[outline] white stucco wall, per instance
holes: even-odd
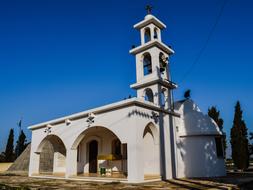
[[[29,174],[30,175],[38,173],[39,154],[37,153],[39,145],[47,135],[56,135],[63,141],[67,151],[65,163],[66,163],[66,168],[62,167],[55,168],[57,171],[62,172],[66,171],[66,177],[77,174],[78,172],[87,171],[88,165],[83,157],[83,163],[77,163],[77,151],[76,149],[80,142],[83,142],[91,136],[96,136],[101,139],[102,145],[99,151],[104,154],[111,152],[111,137],[107,136],[107,134],[85,134],[85,130],[98,126],[106,127],[108,129],[116,135],[122,143],[127,143],[127,149],[128,153],[127,164],[128,180],[133,182],[144,181],[144,162],[143,133],[146,126],[151,122],[152,122],[156,131],[155,154],[150,155],[150,159],[154,161],[152,168],[154,168],[147,173],[152,174],[160,174],[160,167],[159,132],[159,128],[158,124],[155,124],[152,115],[152,110],[137,106],[131,106],[120,109],[116,109],[104,113],[97,114],[93,124],[89,126],[87,122],[87,118],[81,118],[71,121],[71,124],[62,123],[51,125],[51,134],[44,133],[46,126],[32,130],[32,141]],[[116,170],[122,169],[118,162],[112,167]],[[86,146],[82,146],[82,156],[85,158]],[[60,160],[56,161],[54,162],[59,162]]]
[[[54,173],[65,173],[66,171],[66,165],[65,160],[66,162],[66,156],[59,152],[55,152],[54,154],[53,169]]]
[[[178,151],[178,177],[207,177],[222,176],[226,175],[224,162],[224,158],[217,158],[216,151],[215,138],[211,136],[210,137],[206,136],[201,136],[199,137],[187,137],[178,139],[177,143]]]
[[[175,118],[176,138],[177,162],[177,177],[205,177],[222,176],[226,175],[225,165],[224,158],[218,158],[216,152],[215,137],[223,135],[222,134],[217,125],[209,116],[202,113],[197,105],[191,100],[187,100],[182,102],[177,102],[175,105],[175,109],[181,114],[181,118]]]

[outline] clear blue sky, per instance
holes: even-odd
[[[221,17],[209,42],[198,63],[186,78],[181,80],[193,63],[208,37],[223,4],[223,0],[181,0],[175,1],[169,0],[157,1],[133,0],[123,1],[113,0],[100,1],[54,0],[8,1],[0,1],[0,125],[1,131],[0,136],[1,150],[5,145],[10,127],[15,129],[17,134],[17,121],[23,116],[23,127],[29,139],[31,134],[26,128],[27,126],[84,110],[90,108],[121,100],[130,94],[135,95],[134,91],[130,89],[129,85],[135,82],[135,59],[128,52],[133,44],[140,44],[139,33],[131,27],[145,16],[145,5],[150,2],[154,7],[153,14],[162,20],[168,26],[162,35],[164,42],[172,46],[176,53],[171,60],[171,71],[174,81],[179,84],[179,88],[174,92],[176,100],[181,99],[184,91],[188,88],[192,90],[192,97],[205,113],[209,106],[216,105],[220,111],[225,123],[225,130],[229,137],[232,124],[235,101],[240,100],[244,111],[243,115],[249,130],[253,131],[253,118],[252,114],[253,102],[253,65],[252,49],[253,43],[253,1],[248,0],[228,0]]]

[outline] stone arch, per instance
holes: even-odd
[[[66,147],[64,143],[60,137],[56,135],[52,134],[53,135],[47,135],[40,143],[37,148],[35,152],[38,153],[40,153],[41,152],[43,147],[47,142],[48,141],[50,141],[54,146],[55,144],[54,148],[56,148],[57,143],[61,142],[60,143],[61,145],[61,143],[63,144],[65,149],[66,149]]]
[[[92,126],[88,128],[87,128],[83,131],[78,134],[71,146],[71,149],[77,149],[78,146],[85,136],[88,130],[92,128],[105,128],[103,129],[108,130],[112,133],[122,142],[123,142],[121,137],[114,132],[113,130],[106,127],[100,126]],[[97,139],[100,137],[97,136],[93,136]]]
[[[77,164],[77,173],[94,173],[96,167],[98,172],[100,167],[105,167],[105,168],[109,167],[108,162],[100,158],[107,158],[105,157],[112,154],[112,141],[116,139],[118,139],[121,147],[122,142],[121,140],[112,130],[105,127],[99,126],[92,126],[82,131],[77,137],[73,143],[71,147],[71,149],[78,149]],[[120,161],[115,164],[115,162],[109,162],[110,166],[119,172],[126,172],[123,167]],[[94,148],[90,149],[90,143],[94,141],[98,141],[94,152]],[[122,159],[121,153],[120,155],[114,155],[119,157],[116,158],[118,159]],[[123,152],[122,146],[120,150],[122,154]],[[95,158],[94,156],[95,153]],[[96,163],[98,164],[93,164]]]
[[[143,72],[144,76],[152,73],[152,58],[150,54],[150,53],[147,52],[143,54]]]
[[[144,97],[145,101],[148,101],[154,103],[154,96],[153,92],[150,88],[146,88],[144,91]]]
[[[39,155],[39,173],[64,173],[66,170],[66,147],[64,143],[61,139],[61,138],[56,135],[48,135],[42,140],[37,148],[36,153],[40,154]]]

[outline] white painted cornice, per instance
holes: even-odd
[[[135,55],[141,52],[145,51],[150,48],[154,46],[158,47],[159,48],[168,54],[173,54],[175,53],[174,50],[169,47],[160,41],[156,39],[151,41],[150,41],[133,49],[130,50],[129,53]]]
[[[143,20],[136,24],[134,26],[135,29],[140,29],[146,26],[151,23],[155,24],[155,25],[161,29],[167,28],[166,27],[166,25],[157,18],[154,16],[150,14],[148,15],[146,15],[144,20]]]
[[[100,107],[81,112],[67,116],[56,119],[41,123],[33,125],[28,127],[28,129],[33,130],[41,128],[43,128],[49,125],[53,126],[57,124],[64,123],[65,123],[66,120],[71,120],[71,121],[82,118],[88,117],[89,113],[97,114],[101,114],[107,112],[117,109],[120,109],[125,107],[136,106],[142,107],[148,109],[155,111],[173,115],[177,117],[181,117],[179,116],[181,115],[173,111],[165,110],[154,104],[140,99],[138,98],[133,98],[129,99],[114,103],[110,104]]]
[[[178,86],[174,83],[170,81],[164,79],[156,78],[154,79],[152,78],[148,80],[144,80],[134,84],[130,85],[131,88],[136,89],[142,88],[148,86],[153,85],[151,84],[155,84],[157,83],[162,85],[168,88],[173,89],[177,88]]]

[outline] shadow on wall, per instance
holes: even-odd
[[[65,172],[65,166],[66,150],[65,146],[60,138],[54,135],[48,135],[41,143],[38,149],[41,149],[40,153],[39,172],[40,173],[48,173],[61,172]]]
[[[176,109],[178,109],[182,115],[181,125],[177,125],[177,140],[176,144],[178,153],[178,165],[179,177],[207,177],[222,176],[226,175],[225,170],[224,157],[217,157],[215,137],[220,136],[222,134],[213,120],[208,116],[202,113],[195,103],[191,100],[184,100],[186,101],[177,102]]]
[[[40,154],[40,160],[39,169],[39,173],[42,173],[47,172],[52,173],[53,171],[53,165],[54,153],[54,149],[52,144],[48,141],[47,140],[44,145]]]

